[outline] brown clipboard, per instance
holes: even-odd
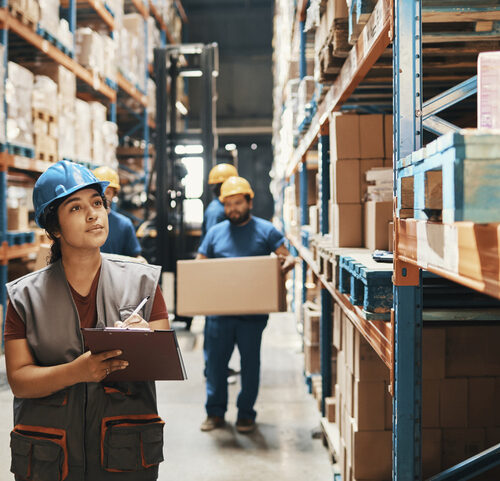
[[[173,329],[167,330],[120,329],[114,328],[108,329],[90,328],[81,328],[86,348],[93,353],[97,353],[119,349],[123,354],[115,358],[129,361],[128,367],[122,370],[114,371],[106,377],[104,381],[145,381],[168,380],[186,380],[187,376],[175,331]]]

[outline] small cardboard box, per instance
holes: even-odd
[[[384,122],[382,114],[371,114],[369,115],[362,115],[359,117],[360,133],[360,159],[384,159],[385,155],[384,138]]]
[[[315,373],[319,373],[321,369],[320,368],[320,349],[319,344],[312,344],[305,340],[304,343],[304,359],[305,369],[306,373],[310,374]]]
[[[334,397],[326,397],[325,400],[325,414],[328,421],[328,422],[335,423],[336,401]]]
[[[362,227],[362,204],[358,203],[354,204],[337,204],[331,203],[331,217],[330,228],[332,233],[333,243],[333,247],[362,247],[363,242]]]
[[[353,474],[356,479],[391,479],[392,471],[392,432],[379,430],[377,431],[353,431]]]
[[[8,217],[7,226],[8,230],[17,231],[24,231],[29,229],[29,221],[28,208],[24,206],[20,206],[16,208],[8,208]]]
[[[283,275],[278,257],[274,256],[252,256],[254,257],[225,258],[177,261],[177,314],[185,316],[202,315],[230,315],[263,314],[286,311],[286,294]]]
[[[385,381],[362,381],[354,380],[354,411],[353,415],[359,430],[385,430],[385,408],[386,386]]]
[[[388,166],[392,166],[393,150],[393,115],[384,115],[384,146],[385,154],[384,165]]]
[[[351,203],[357,203],[361,201],[360,185],[359,181],[360,175],[360,164],[359,160],[338,160],[331,163],[330,168],[330,181],[331,197],[332,201],[338,204]]]
[[[367,201],[364,206],[364,212],[365,218],[364,229],[365,247],[373,251],[377,249],[388,250],[389,246],[388,231],[388,225],[393,217],[393,202],[387,202]]]
[[[331,160],[352,159],[360,159],[359,132],[359,120],[360,116],[352,114],[342,114],[334,113],[330,119],[330,150]]]
[[[372,347],[364,338],[362,334],[356,329],[354,333],[354,375],[358,380],[363,381],[389,380],[389,369],[381,359]]]
[[[468,380],[465,378],[452,378],[448,379],[442,379],[440,382],[440,421],[441,427],[448,428],[466,428],[468,423]]]

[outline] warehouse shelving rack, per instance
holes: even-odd
[[[392,80],[394,123],[394,185],[397,185],[397,161],[422,147],[423,128],[434,134],[439,135],[459,129],[436,115],[475,94],[477,86],[475,55],[489,47],[483,43],[448,47],[451,42],[499,40],[500,5],[470,2],[460,7],[436,6],[436,2],[428,2],[422,9],[422,0],[378,0],[362,36],[353,47],[340,73],[319,105],[310,125],[300,140],[286,168],[286,177],[291,184],[300,175],[300,224],[307,225],[307,182],[306,153],[314,147],[318,150],[320,234],[327,234],[327,213],[329,194],[328,120],[331,113],[343,107],[377,62],[388,58],[388,48],[392,40],[391,65],[381,63],[378,67],[388,71],[376,80]],[[426,270],[496,298],[500,298],[500,283],[498,272],[500,249],[497,224],[437,225],[443,239],[451,239],[447,232],[455,233],[455,245],[445,245],[455,252],[454,265],[462,266],[477,262],[481,267],[481,275],[473,278],[467,269],[450,270],[445,263],[430,265],[416,255],[422,239],[417,240],[416,223],[425,221],[395,218],[394,291],[393,315],[390,322],[366,320],[357,306],[353,306],[346,295],[339,292],[319,270],[308,247],[308,238],[301,232],[302,238],[286,233],[292,250],[303,260],[303,285],[306,278],[305,269],[310,269],[321,284],[320,350],[322,385],[322,412],[325,413],[324,398],[331,395],[331,331],[332,299],[339,304],[344,312],[391,371],[393,402],[393,480],[398,481],[421,480],[421,394],[422,270]],[[470,479],[500,463],[500,446],[495,446],[431,478],[435,481]],[[443,33],[430,30],[423,34],[422,23],[444,22],[450,24],[468,21],[485,21],[485,32],[447,29]],[[303,30],[308,0],[298,0],[294,29]],[[300,77],[305,75],[305,36],[301,35]],[[422,78],[429,82],[430,99],[423,103]],[[457,69],[452,72],[441,67],[450,57]],[[487,240],[497,239],[484,250]],[[422,50],[430,61],[422,62]]]
[[[109,108],[109,120],[120,123],[117,108],[118,97],[124,95],[133,99],[144,108],[143,115],[139,116],[141,137],[145,141],[144,158],[145,174],[142,179],[147,189],[149,128],[155,128],[154,122],[148,121],[146,95],[121,75],[118,75],[116,83],[96,76],[93,72],[79,64],[74,58],[74,50],[60,49],[61,45],[46,38],[10,13],[7,0],[2,0],[0,7],[0,42],[4,47],[4,68],[6,73],[9,48],[9,32],[25,43],[27,48],[32,48],[39,54],[74,73],[77,79],[85,86],[84,90],[78,89],[77,96],[85,100],[97,100],[107,103]],[[23,172],[36,176],[45,171],[51,164],[50,162],[37,160],[28,156],[9,153],[6,144],[1,144],[0,149],[0,240],[0,302],[5,317],[6,297],[7,268],[9,260],[26,256],[38,252],[38,240],[33,236],[26,236],[27,241],[17,245],[10,245],[7,241],[7,172],[11,170]],[[74,34],[76,30],[78,8],[90,9],[109,28],[111,35],[114,29],[114,14],[105,3],[94,0],[86,0],[82,2],[75,0],[63,0],[60,5],[65,11],[70,31]],[[146,41],[144,47],[147,52],[147,19],[151,12],[159,26],[163,42],[174,40],[167,27],[152,2],[145,3],[141,0],[131,0],[130,6],[138,10],[144,18],[145,37]],[[176,10],[185,23],[188,22],[180,0],[176,0]],[[83,162],[89,168],[95,167],[87,162]],[[148,75],[148,65],[146,65],[146,83]],[[1,81],[6,82],[4,77]]]

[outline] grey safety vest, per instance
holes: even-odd
[[[158,465],[163,459],[163,422],[157,413],[155,386],[153,382],[80,383],[64,389],[44,398],[30,399],[14,398],[14,429],[11,434],[12,470],[18,480],[111,481],[152,481],[158,478]],[[57,261],[47,267],[7,284],[9,299],[26,326],[27,341],[38,366],[50,366],[70,362],[85,352],[79,318],[61,261]],[[97,327],[112,326],[116,320],[124,320],[146,295],[154,299],[160,273],[159,267],[123,260],[118,260],[102,255],[102,263],[96,298],[97,310]],[[140,314],[148,321],[151,313],[152,302],[147,302]]]

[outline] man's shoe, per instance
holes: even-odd
[[[223,417],[215,416],[207,416],[207,417],[200,427],[201,431],[208,432],[206,431],[211,431],[215,429],[223,427],[225,423],[225,421]]]
[[[231,385],[236,383],[237,381],[237,377],[240,373],[240,371],[237,371],[231,368],[228,368],[228,372],[227,383]]]
[[[256,424],[254,420],[252,419],[238,419],[236,423],[236,428],[239,433],[243,433],[244,434],[253,432],[255,430]]]

